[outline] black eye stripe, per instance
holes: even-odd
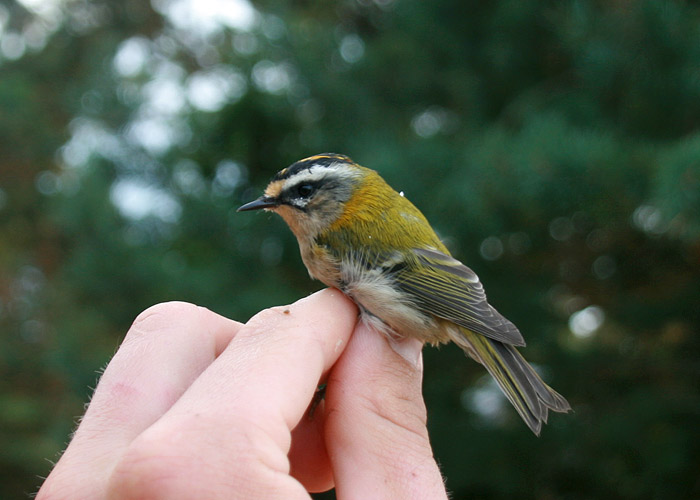
[[[322,183],[321,181],[310,180],[306,181],[301,180],[299,183],[292,185],[286,187],[279,197],[281,202],[292,206],[299,209],[305,209],[307,204],[319,189]]]

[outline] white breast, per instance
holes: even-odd
[[[387,334],[412,337],[425,341],[435,342],[437,333],[440,327],[432,316],[422,313],[409,297],[395,286],[393,279],[387,276],[383,269],[367,269],[363,264],[353,261],[341,265],[341,278],[344,285],[344,292],[356,302],[363,312],[363,319],[373,327]]]

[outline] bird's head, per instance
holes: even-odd
[[[245,211],[262,209],[279,213],[298,238],[313,238],[327,228],[343,214],[346,205],[357,188],[362,182],[368,171],[353,162],[349,157],[332,153],[323,153],[301,160],[278,172],[270,182],[261,197],[240,207],[237,211]]]

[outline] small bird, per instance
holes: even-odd
[[[276,212],[283,218],[297,238],[302,259],[311,277],[342,291],[358,305],[363,320],[376,329],[394,337],[411,337],[436,345],[452,341],[488,370],[528,426],[538,436],[550,410],[566,413],[571,408],[566,399],[546,385],[515,347],[524,346],[525,342],[518,328],[488,303],[483,287],[475,272],[452,257],[421,212],[408,200],[389,186],[376,171],[360,166],[344,155],[324,153],[301,160],[278,172],[272,179],[261,197],[240,207],[238,211],[263,210]]]

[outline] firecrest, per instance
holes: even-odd
[[[392,189],[375,171],[362,167],[343,154],[324,153],[301,160],[275,174],[261,197],[240,207],[239,211],[262,209],[278,213],[286,222],[298,240],[302,258],[311,277],[342,291],[357,304],[365,321],[378,330],[393,336],[411,336],[434,345],[452,341],[488,370],[530,429],[538,436],[550,409],[557,412],[569,412],[570,404],[545,383],[514,347],[526,345],[519,329],[489,304],[480,280],[473,271],[452,257],[421,212],[401,194]]]

